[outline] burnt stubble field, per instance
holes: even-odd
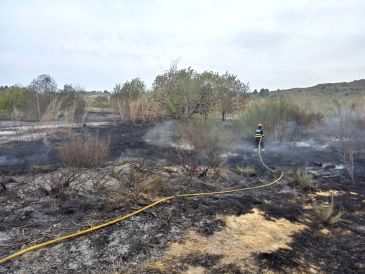
[[[299,272],[358,273],[364,271],[365,193],[363,185],[365,176],[363,150],[356,154],[354,172],[357,182],[353,182],[337,150],[338,140],[276,141],[268,139],[262,157],[270,168],[284,171],[284,179],[272,187],[240,193],[192,198],[178,198],[157,206],[127,220],[83,236],[30,252],[0,265],[0,271],[6,273],[76,273],[85,272],[112,273],[215,273]],[[32,129],[39,137],[27,141],[10,137],[2,142],[1,191],[0,257],[5,257],[20,249],[90,227],[133,211],[166,196],[185,193],[209,192],[255,186],[269,182],[277,176],[264,168],[254,147],[254,141],[239,135],[229,146],[213,152],[190,153],[189,140],[180,135],[176,121],[166,120],[150,125],[138,122],[134,125],[107,120],[102,124],[92,124],[68,128],[64,125],[56,130]],[[96,136],[101,140],[108,140],[110,153],[103,163],[88,167],[72,167],[61,164],[56,151],[71,136]],[[297,172],[301,168],[310,178],[310,187],[300,185]],[[234,130],[234,122],[226,121],[224,130],[231,134]],[[213,156],[216,164],[204,173]]]

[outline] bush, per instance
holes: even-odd
[[[110,141],[108,140],[99,139],[98,137],[88,136],[79,136],[77,137],[73,137],[67,142],[60,145],[56,150],[57,157],[61,161],[64,166],[69,167],[92,167],[97,166],[101,164],[109,158],[110,152]]]
[[[321,120],[322,116],[321,114],[312,112],[308,101],[302,98],[298,98],[285,96],[274,96],[264,97],[266,98],[252,99],[239,119],[236,123],[236,128],[240,129],[241,133],[247,137],[252,137],[252,132],[258,122],[263,123],[265,132],[269,134],[271,138],[280,140],[291,139],[301,132],[300,127],[306,127],[312,123]]]

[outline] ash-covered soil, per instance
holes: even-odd
[[[284,179],[277,185],[264,189],[226,195],[171,200],[124,221],[89,234],[29,253],[0,265],[0,273],[268,273],[360,273],[365,271],[365,206],[364,171],[357,165],[357,183],[352,183],[333,151],[326,148],[298,147],[274,148],[268,144],[263,156],[270,166],[283,169],[285,173]],[[0,189],[0,257],[4,257],[22,248],[96,225],[138,209],[161,197],[180,193],[213,191],[254,186],[270,182],[275,176],[262,169],[257,153],[248,146],[239,146],[227,156],[227,164],[201,178],[187,176],[179,165],[173,149],[152,144],[145,140],[147,128],[143,126],[109,126],[89,128],[103,136],[112,136],[112,157],[110,162],[102,167],[90,169],[59,168],[56,161],[44,168],[32,169],[7,168],[2,174]],[[334,201],[334,212],[343,211],[340,221],[330,225],[324,224],[315,212],[313,205],[331,201],[332,196]],[[293,171],[302,166],[314,175],[314,190],[302,190],[295,181]],[[233,169],[238,165],[255,167],[256,172],[249,177],[237,174]],[[364,157],[360,154],[356,161],[363,162]]]

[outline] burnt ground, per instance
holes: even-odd
[[[175,150],[168,148],[158,147],[159,154],[156,154],[156,147],[146,144],[143,137],[151,126],[140,123],[134,126],[117,122],[99,126],[89,126],[82,128],[72,128],[73,134],[89,134],[98,136],[111,141],[111,153],[110,160],[113,161],[119,158],[132,157],[141,157],[150,162],[157,162],[163,159],[167,159],[172,162],[175,158],[173,154]],[[42,137],[40,140],[20,141],[12,141],[0,144],[0,171],[3,173],[23,173],[32,169],[32,166],[48,166],[49,169],[60,167],[60,164],[57,159],[54,148],[60,143],[65,141],[65,136],[62,132],[54,134],[47,138]]]
[[[309,272],[342,273],[360,273],[365,271],[365,193],[362,169],[357,170],[358,183],[351,183],[345,171],[340,169],[318,167],[313,161],[338,164],[333,150],[316,151],[304,148],[292,148],[284,155],[280,150],[270,149],[269,145],[263,156],[270,166],[283,168],[286,172],[284,180],[272,188],[233,194],[190,199],[177,199],[163,204],[125,221],[84,236],[26,254],[0,266],[1,273],[145,273],[185,273],[194,269],[202,269],[207,273],[266,273],[271,271],[277,273]],[[88,128],[104,137],[112,136],[112,160],[127,157],[142,157],[149,160],[139,171],[127,164],[117,165],[110,163],[106,166],[91,170],[70,170],[46,168],[42,174],[32,172],[24,167],[4,168],[0,189],[0,257],[4,257],[23,247],[85,228],[128,213],[145,205],[160,197],[176,193],[209,191],[258,185],[272,180],[273,176],[262,170],[256,153],[251,150],[238,150],[240,156],[229,156],[228,165],[219,176],[210,174],[205,178],[188,177],[176,169],[176,158],[173,150],[146,144],[142,139],[147,129],[142,126],[106,126],[102,128]],[[306,226],[290,235],[293,240],[285,247],[270,251],[251,253],[235,263],[225,263],[225,257],[215,250],[211,250],[207,253],[194,253],[166,261],[159,267],[149,267],[155,262],[163,261],[171,243],[184,243],[189,241],[188,231],[193,231],[208,241],[224,230],[228,224],[218,216],[246,216],[258,209],[266,220],[274,224],[277,219]],[[332,225],[322,223],[312,208],[313,201],[328,201],[333,194],[336,212],[343,207],[342,220]],[[304,166],[315,174],[315,189],[306,192],[293,182],[292,170]],[[236,174],[228,168],[238,165],[256,167],[256,177],[248,178]],[[23,148],[23,152],[31,154],[44,143],[32,142],[30,146],[13,143],[13,148]],[[163,179],[153,188],[148,188],[140,182],[158,177]],[[49,150],[47,166],[53,165],[57,168],[57,162]],[[357,158],[357,163],[363,163],[365,158]],[[9,146],[9,151],[17,151]]]

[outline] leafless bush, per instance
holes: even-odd
[[[56,172],[52,174],[48,180],[42,180],[41,184],[39,184],[41,189],[48,195],[49,194],[55,194],[61,192],[70,187],[70,184],[76,180],[80,175],[82,172],[80,169],[76,168],[68,168],[64,169],[61,169]]]
[[[343,163],[345,166],[346,170],[347,170],[352,182],[355,182],[354,169],[354,154],[356,153],[357,149],[357,145],[354,139],[350,139],[346,140],[342,140],[341,142],[339,151],[338,151],[340,159]]]
[[[110,141],[101,139],[97,137],[89,136],[74,136],[67,142],[60,145],[56,150],[57,156],[64,166],[69,167],[91,167],[99,165],[105,161],[109,158],[110,150]]]
[[[335,100],[333,112],[334,112],[334,124],[329,126],[330,131],[330,135],[337,137],[339,141],[339,145],[337,147],[337,151],[340,159],[343,163],[352,181],[355,182],[354,165],[355,167],[354,157],[358,151],[359,148],[360,138],[362,134],[361,130],[358,127],[359,120],[361,120],[361,116],[359,111],[354,103],[343,101]]]
[[[332,225],[340,221],[343,214],[343,210],[338,211],[340,212],[335,213],[334,208],[334,200],[332,195],[330,203],[326,202],[319,204],[316,202],[314,202],[313,207],[316,215],[321,223],[328,225]]]
[[[177,134],[179,137],[179,144],[176,148],[176,154],[180,164],[188,175],[191,176],[197,175],[200,177],[205,177],[210,169],[215,170],[224,163],[224,159],[220,156],[230,142],[228,136],[224,136],[223,128],[218,128],[217,124],[201,124],[191,121],[189,122],[184,122],[177,127]]]

